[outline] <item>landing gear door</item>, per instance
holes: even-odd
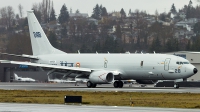
[[[164,70],[167,70],[165,71],[169,70],[169,64],[171,59],[170,58],[166,58],[168,59],[165,59],[164,68]]]

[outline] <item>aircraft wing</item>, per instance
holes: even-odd
[[[27,65],[37,67],[45,68],[52,69],[67,70],[74,71],[87,72],[91,72],[92,70],[88,68],[84,68],[74,67],[58,66],[54,65],[42,64],[33,63],[29,62],[25,62],[13,61],[6,61],[7,63],[21,65]],[[2,61],[1,63],[3,63]]]

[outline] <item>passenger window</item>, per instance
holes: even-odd
[[[189,64],[189,62],[182,62],[185,64]]]
[[[176,62],[176,64],[179,64],[179,62]]]
[[[141,68],[143,65],[143,61],[141,61]]]

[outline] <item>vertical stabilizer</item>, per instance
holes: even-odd
[[[59,50],[53,47],[50,43],[48,39],[41,26],[36,18],[36,17],[32,9],[31,11],[27,11],[27,15],[29,28],[30,35],[32,48],[33,54],[33,55],[37,55],[54,54],[64,54],[65,52]]]
[[[18,80],[18,77],[16,73],[14,73],[14,76],[15,80]]]

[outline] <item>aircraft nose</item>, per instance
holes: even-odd
[[[195,75],[198,71],[195,67],[193,70],[193,71]]]

